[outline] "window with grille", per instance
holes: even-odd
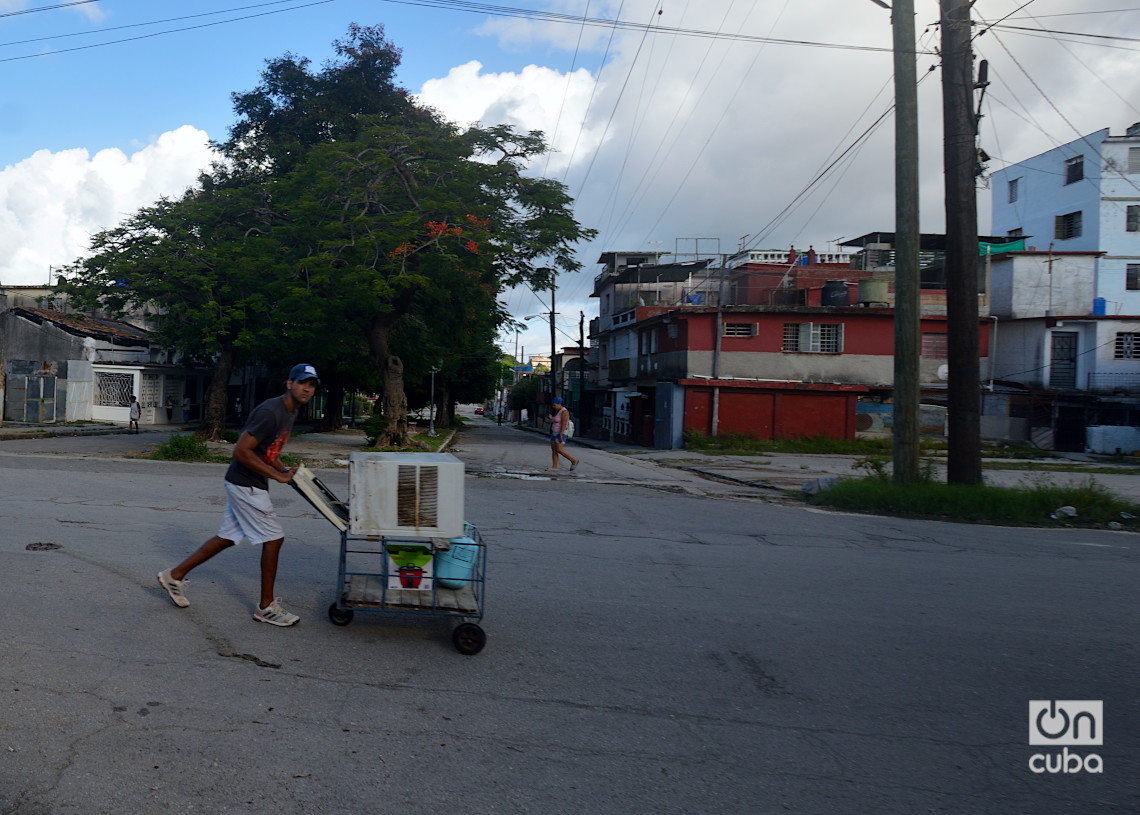
[[[1140,232],[1140,205],[1128,205],[1126,208],[1126,231],[1131,232]]]
[[[1122,332],[1116,333],[1114,359],[1136,359],[1140,358],[1140,334],[1132,332]]]
[[[808,353],[842,353],[843,324],[785,323],[782,351]]]
[[[1073,238],[1080,237],[1082,233],[1082,213],[1079,211],[1055,217],[1055,239],[1062,240]]]
[[[1023,228],[1019,227],[1007,231],[1007,237],[1016,238],[1023,236]]]
[[[756,336],[756,324],[752,323],[725,323],[723,327],[723,336],[728,337],[751,337]]]
[[[1011,179],[1008,183],[1008,202],[1011,203],[1018,201],[1019,191],[1019,183],[1020,179]]]
[[[1140,174],[1140,147],[1129,147],[1128,153],[1127,174]]]
[[[133,393],[134,376],[130,374],[96,372],[96,404],[100,406],[128,407],[130,403],[130,397]]]
[[[1084,177],[1083,170],[1083,156],[1079,156],[1069,159],[1065,163],[1065,185],[1076,183],[1082,181]]]
[[[947,334],[943,333],[928,333],[922,333],[921,340],[921,357],[925,359],[948,359],[948,353]]]
[[[1131,291],[1140,291],[1140,264],[1127,264],[1126,269],[1126,290]]]

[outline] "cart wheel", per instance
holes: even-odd
[[[452,635],[453,646],[463,655],[474,655],[480,652],[486,644],[486,634],[480,626],[472,623],[462,623],[455,628]]]
[[[333,624],[340,626],[347,626],[353,619],[354,614],[352,609],[342,609],[338,608],[336,603],[329,606],[328,614],[329,618]]]

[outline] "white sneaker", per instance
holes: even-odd
[[[282,627],[294,625],[299,621],[300,617],[287,611],[279,604],[279,600],[275,599],[267,608],[258,608],[253,615],[254,620]]]
[[[158,582],[168,593],[172,601],[178,606],[182,608],[190,607],[190,603],[184,593],[184,585],[186,580],[179,581],[172,578],[169,569],[160,572],[157,576]]]

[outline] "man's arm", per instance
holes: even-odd
[[[254,451],[259,441],[248,433],[243,432],[235,445],[234,456],[242,465],[271,479],[283,483],[291,482],[296,471],[295,468],[287,468],[278,461],[275,466],[259,458]]]

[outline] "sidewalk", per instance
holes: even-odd
[[[682,449],[660,450],[574,436],[568,444],[621,454],[632,459],[689,472],[711,480],[780,493],[797,492],[821,479],[865,475],[852,465],[863,456],[849,455],[769,453],[753,455],[707,454]],[[995,466],[984,470],[984,483],[993,486],[1023,486],[1045,482],[1059,484],[1084,484],[1090,479],[1125,499],[1140,504],[1140,467],[1128,467],[1093,455],[1065,454],[1061,458],[1029,461],[991,460]],[[1049,464],[1072,466],[1072,471],[1051,471],[1043,467]],[[999,463],[1007,465],[1028,464],[1031,469],[998,469]],[[937,477],[945,478],[945,460],[936,465]],[[542,429],[516,425],[519,430],[544,434]],[[1031,468],[1035,465],[1044,465],[1038,469]],[[1099,469],[1114,472],[1095,472]]]
[[[7,439],[34,438],[125,434],[129,431],[126,426],[109,423],[91,423],[75,424],[53,423],[27,423],[6,421],[0,427],[0,441]],[[170,426],[171,432],[180,429]]]

